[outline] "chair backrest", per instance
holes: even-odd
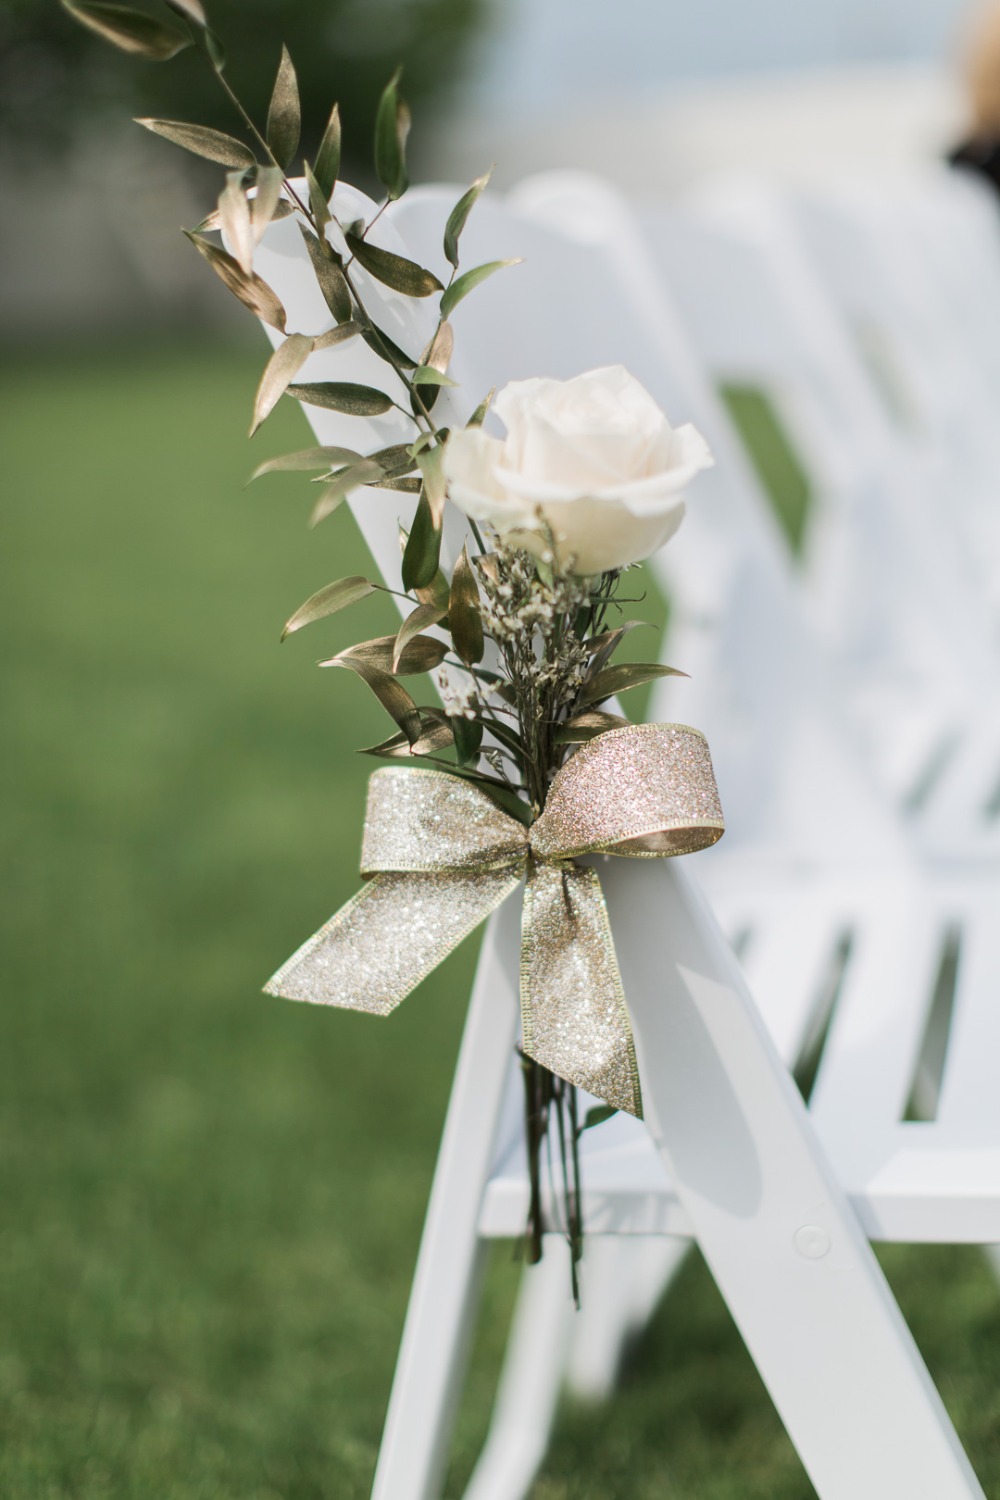
[[[804,586],[819,600],[822,632],[853,686],[852,699],[885,787],[901,805],[917,805],[946,746],[967,732],[982,707],[982,683],[993,662],[989,626],[953,536],[942,523],[940,498],[919,455],[904,451],[837,310],[823,288],[774,194],[761,191],[727,195],[708,211],[647,215],[643,225],[649,247],[716,382],[758,385],[774,400],[814,482],[815,520],[804,546]]]
[[[493,384],[540,374],[564,377],[607,363],[625,363],[676,421],[691,419],[709,436],[718,467],[702,477],[668,565],[675,608],[675,645],[694,680],[656,705],[660,711],[698,723],[709,734],[727,797],[728,851],[753,850],[760,856],[856,860],[860,846],[882,859],[900,855],[899,831],[885,815],[845,733],[834,687],[838,671],[825,657],[795,602],[779,535],[728,421],[654,276],[623,264],[605,235],[590,238],[544,222],[527,189],[508,203],[488,195],[478,205],[463,234],[463,265],[522,255],[525,263],[484,284],[455,313],[456,351],[451,370],[460,388],[443,393],[440,413],[448,422],[462,422]],[[291,220],[271,227],[258,253],[257,268],[286,304],[289,330],[318,331],[331,321],[311,276],[301,237]],[[412,257],[440,274],[445,270],[441,243],[443,225],[460,189],[414,189],[379,220],[374,241]],[[318,440],[364,450],[413,437],[401,412],[366,421],[307,406],[306,412]],[[398,498],[390,491],[363,491],[351,506],[387,582],[399,579]],[[357,380],[388,390],[391,373],[359,340],[312,356],[299,378]],[[366,281],[368,307],[402,347],[417,354],[434,328],[425,308]],[[338,187],[340,214],[370,216],[375,206],[348,187]],[[462,517],[449,517],[453,550],[464,532]]]
[[[589,226],[559,207],[555,177],[527,181],[505,201],[488,197],[479,204],[462,237],[466,263],[520,254],[525,263],[482,287],[457,313],[454,372],[475,401],[487,384],[539,374],[563,377],[606,363],[626,363],[675,421],[694,420],[715,450],[717,467],[699,478],[678,543],[661,554],[677,621],[670,649],[695,679],[656,699],[656,711],[689,718],[709,732],[729,802],[729,850],[751,845],[759,856],[813,848],[818,818],[825,854],[855,857],[858,837],[871,848],[896,849],[898,839],[836,722],[835,668],[826,661],[793,596],[779,533],[725,414],[661,286],[606,230],[603,213]],[[454,191],[428,189],[407,195],[393,210],[393,221],[420,262],[440,267],[440,229]],[[820,783],[829,788],[828,805],[819,790]]]
[[[930,274],[917,275],[913,231],[903,235],[886,191],[873,200],[860,189],[803,208],[804,199],[766,186],[721,187],[708,195],[711,223],[738,229],[779,274],[781,294],[792,296],[803,327],[812,326],[824,350],[840,347],[839,367],[846,381],[853,356],[855,388],[868,388],[866,421],[890,460],[853,535],[861,610],[867,597],[885,600],[889,630],[881,646],[887,670],[875,675],[857,657],[851,672],[874,711],[872,725],[903,726],[902,749],[922,743],[911,731],[925,713],[926,733],[921,754],[909,767],[905,753],[889,781],[921,845],[935,855],[996,859],[1000,842],[1000,725],[989,688],[996,678],[997,610],[990,607],[990,589],[997,594],[995,481],[986,450],[996,439],[993,415],[981,411],[993,379],[954,338],[957,320],[941,309]],[[903,370],[913,371],[912,390],[925,392],[941,380],[955,383],[960,398],[949,397],[962,426],[943,419],[917,437],[893,423],[859,354],[852,330],[866,319]],[[934,198],[947,224],[952,213],[965,232],[960,241],[981,252],[970,256],[970,274],[982,272],[984,304],[1000,312],[998,269],[982,254],[997,244],[990,222],[976,216],[982,201],[940,183]],[[927,206],[920,191],[906,184],[897,188],[902,207]],[[991,428],[988,443],[962,438],[965,428]],[[892,672],[893,655],[902,646],[901,671]],[[958,377],[962,362],[973,374]]]
[[[995,555],[984,563],[982,543],[991,521],[995,529],[995,478],[1000,462],[1000,433],[995,415],[996,382],[984,376],[921,251],[921,241],[891,193],[857,184],[818,194],[789,195],[786,209],[805,248],[885,400],[887,414],[902,448],[919,453],[932,494],[950,493],[947,509],[951,531],[966,548],[965,565],[987,585]],[[946,222],[952,218],[951,205],[941,203]],[[979,274],[968,265],[965,278]]]

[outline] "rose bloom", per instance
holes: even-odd
[[[453,433],[445,447],[444,466],[450,499],[471,518],[488,523],[508,541],[541,557],[554,548],[556,566],[587,577],[640,561],[659,549],[678,528],[685,512],[682,491],[698,472],[714,463],[705,440],[691,424],[674,429],[648,393],[621,365],[589,371],[570,380],[534,379],[509,383],[496,397],[493,409],[508,431],[503,442],[475,427]]]

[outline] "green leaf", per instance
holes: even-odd
[[[406,591],[423,588],[431,583],[438,569],[441,539],[440,529],[434,525],[432,511],[426,495],[422,493],[418,501],[411,530],[403,553],[402,566],[403,587]]]
[[[256,175],[256,193],[250,204],[254,239],[256,243],[260,242],[269,224],[277,217],[285,216],[292,210],[290,205],[280,197],[283,181],[283,175],[279,167],[258,167]],[[283,207],[287,211],[284,216],[279,213]]]
[[[363,459],[360,463],[344,469],[332,477],[331,482],[326,484],[314,506],[309,519],[309,527],[313,528],[335,511],[352,490],[369,483],[381,472],[378,466]]]
[[[381,358],[391,365],[411,370],[419,361],[409,355],[396,344],[384,331],[370,323],[363,331],[362,336],[369,347]]]
[[[301,128],[301,112],[296,74],[287,47],[283,46],[276,78],[269,106],[265,133],[268,146],[278,164],[287,172],[292,163],[298,148]]]
[[[424,364],[416,368],[411,378],[414,385],[421,386],[450,387],[456,387],[458,383],[443,373]]]
[[[313,171],[308,161],[303,161],[303,172],[307,183],[310,208],[314,219],[320,231],[325,234],[325,230],[331,219],[327,198],[318,184]]]
[[[631,620],[616,628],[606,631],[590,640],[586,644],[591,653],[590,670],[595,673],[601,670],[608,662],[620,643],[631,630],[644,626],[652,629],[649,621]]]
[[[283,472],[300,472],[312,470],[329,470],[342,465],[352,465],[362,460],[361,454],[349,449],[337,447],[315,447],[277,456],[265,461],[256,468],[250,477],[250,482],[268,473]]]
[[[420,715],[422,732],[419,738],[411,744],[406,735],[401,733],[393,736],[377,745],[363,749],[358,753],[394,759],[408,759],[414,756],[426,755],[451,747],[454,741],[449,724],[431,719],[423,709],[417,709]]]
[[[577,715],[558,727],[553,738],[557,744],[573,744],[586,742],[609,730],[626,726],[631,721],[620,716],[596,710],[592,710]]]
[[[245,275],[251,276],[255,240],[250,208],[243,182],[243,172],[234,171],[227,174],[226,186],[218,199],[220,227],[229,244],[231,252]]]
[[[200,28],[206,28],[208,24],[207,16],[199,0],[164,0],[165,4],[178,15]]]
[[[521,736],[512,727],[500,720],[491,719],[489,727],[491,735],[502,745],[513,753],[517,764],[522,764],[524,757],[524,744]],[[477,676],[481,675],[477,671]]]
[[[494,386],[473,413],[466,425],[467,428],[480,427],[482,426],[488,412],[497,388]]]
[[[376,585],[360,575],[352,575],[331,583],[310,596],[293,614],[286,623],[281,634],[282,641],[305,626],[335,613],[368,596],[376,591]]]
[[[397,724],[411,745],[419,741],[423,731],[420,713],[414,701],[396,678],[372,665],[361,657],[350,657],[345,654],[331,659],[320,665],[346,668],[354,672],[365,681],[382,705]]]
[[[282,304],[270,287],[255,273],[247,276],[233,257],[198,233],[185,230],[185,234],[232,293],[260,319],[281,332],[285,331],[286,316]]]
[[[478,720],[456,716],[449,719],[453,734],[457,758],[460,766],[474,766],[478,760],[483,738],[483,724]]]
[[[250,434],[252,438],[260,426],[273,409],[284,392],[314,348],[314,339],[302,334],[291,334],[274,352],[265,368],[256,394]]]
[[[442,317],[448,318],[457,304],[480,284],[501,269],[521,263],[522,257],[486,263],[470,270],[458,277],[443,294],[440,307]]]
[[[328,203],[332,196],[339,176],[341,156],[341,125],[339,113],[339,105],[334,103],[317,155],[315,166],[315,177],[325,201]]]
[[[149,61],[167,61],[192,44],[190,35],[173,26],[128,7],[106,3],[91,3],[87,0],[62,0],[63,7],[71,16],[92,31],[121,50]]]
[[[381,488],[407,494],[416,495],[421,492],[422,485],[419,479],[395,475],[374,481],[370,481],[367,487],[374,488]]]
[[[444,447],[439,445],[433,448],[422,448],[415,458],[421,472],[424,492],[430,508],[431,516],[435,528],[439,530],[441,526],[447,486],[443,470],[443,459]]]
[[[256,161],[252,151],[236,138],[211,128],[185,122],[150,118],[136,118],[135,123],[200,157],[231,168],[244,170],[255,165]]]
[[[581,704],[593,703],[656,679],[668,676],[687,676],[687,674],[668,666],[645,663],[627,663],[607,667],[586,683],[580,699]]]
[[[429,603],[439,607],[446,613],[448,607],[450,590],[449,582],[439,566],[428,584],[415,587],[412,591],[420,603]],[[409,534],[400,525],[399,534],[401,552],[404,556]]]
[[[442,284],[431,272],[424,269],[411,260],[370,244],[349,230],[345,236],[348,246],[360,265],[380,282],[409,297],[423,298],[443,290]]]
[[[299,226],[307,247],[315,276],[324,300],[338,323],[348,322],[353,316],[353,304],[350,290],[338,257],[326,241],[321,243],[314,233],[300,222]]]
[[[377,175],[385,188],[390,201],[400,198],[408,187],[405,156],[405,145],[410,126],[410,112],[399,95],[397,87],[402,70],[397,70],[383,92],[377,111],[375,129],[375,163]]]
[[[398,444],[375,451],[367,456],[381,465],[388,475],[402,475],[412,472],[415,466],[415,462],[410,453],[409,445],[403,444]]]
[[[480,661],[484,652],[484,638],[477,582],[467,554],[467,547],[464,546],[453,571],[448,612],[449,624],[456,652],[461,660],[470,666]]]
[[[450,264],[457,269],[459,264],[458,241],[473,207],[488,183],[491,173],[488,172],[476,180],[459,200],[448,219],[444,235],[444,253]]]
[[[192,233],[206,233],[221,230],[221,221],[218,209],[215,209],[196,225]],[[294,207],[286,200],[280,198],[266,222],[276,222],[289,217],[295,212]],[[257,198],[251,201],[252,216],[256,227],[258,220]],[[267,225],[263,224],[259,232],[255,229],[255,233],[258,239]]]
[[[609,1105],[603,1104],[601,1105],[593,1106],[588,1110],[583,1123],[579,1128],[577,1133],[578,1137],[585,1131],[593,1128],[603,1123],[618,1113],[617,1109]]]
[[[348,321],[332,328],[314,338],[314,347],[317,351],[337,346],[357,336],[361,331],[361,325],[353,321]]]
[[[412,635],[401,651],[397,651],[397,636],[390,635],[354,645],[339,654],[348,657],[358,656],[382,670],[393,675],[414,675],[432,670],[439,666],[447,652],[448,646],[444,641],[422,634]]]
[[[394,639],[390,669],[394,675],[399,669],[399,664],[408,643],[428,627],[438,623],[444,618],[445,611],[432,604],[421,604],[408,615],[400,627]]]
[[[454,346],[454,332],[451,324],[444,320],[439,323],[434,336],[419,360],[420,366],[428,366],[439,372],[446,372],[450,363]]]
[[[288,386],[287,394],[304,403],[352,415],[368,417],[384,414],[393,406],[392,400],[384,393],[372,387],[349,382],[320,382]]]

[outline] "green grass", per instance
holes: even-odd
[[[384,732],[360,682],[312,668],[319,654],[393,619],[377,602],[277,647],[281,621],[314,587],[367,565],[346,514],[307,534],[302,481],[275,479],[242,491],[252,457],[243,436],[259,358],[256,348],[231,354],[79,354],[5,367],[0,415],[4,461],[2,776],[5,875],[0,913],[5,990],[0,1035],[0,1496],[19,1500],[362,1500],[367,1495],[475,953],[469,943],[387,1022],[262,997],[260,981],[355,888],[364,780],[371,765],[352,753]],[[598,1414],[566,1409],[534,1500],[802,1500],[811,1493],[706,1272],[693,1258],[632,1359],[620,1395]],[[886,1263],[989,1491],[1000,1488],[1000,1296],[973,1250],[894,1251]],[[495,1251],[447,1494],[458,1497],[482,1436],[517,1273],[507,1245]],[[256,441],[261,453],[283,451],[305,437],[300,416],[287,410]]]
[[[811,482],[774,397],[764,389],[748,384],[729,382],[720,385],[719,392],[728,414],[746,449],[763,491],[770,501],[788,547],[795,557],[800,556],[804,547],[813,499]]]

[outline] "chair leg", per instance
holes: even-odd
[[[855,1215],[835,1178],[803,1104],[746,989],[745,980],[703,899],[682,867],[664,865],[635,871],[627,861],[609,861],[600,872],[634,1026],[648,1127],[687,1213],[700,1247],[821,1500],[984,1500],[979,1484]]]
[[[689,1240],[646,1236],[593,1236],[586,1247],[582,1306],[574,1325],[566,1372],[567,1389],[578,1400],[596,1405],[608,1399],[616,1385],[628,1339],[644,1328],[689,1249]]]
[[[487,1440],[463,1500],[523,1500],[545,1456],[559,1396],[567,1346],[575,1312],[571,1297],[568,1248],[561,1236],[548,1235],[542,1261],[524,1271]]]
[[[447,1459],[455,1407],[471,1333],[485,1246],[477,1231],[483,1193],[494,1158],[497,1129],[516,1033],[518,1010],[518,904],[510,902],[491,919],[477,973],[427,1213],[375,1476],[371,1500],[438,1500]]]

